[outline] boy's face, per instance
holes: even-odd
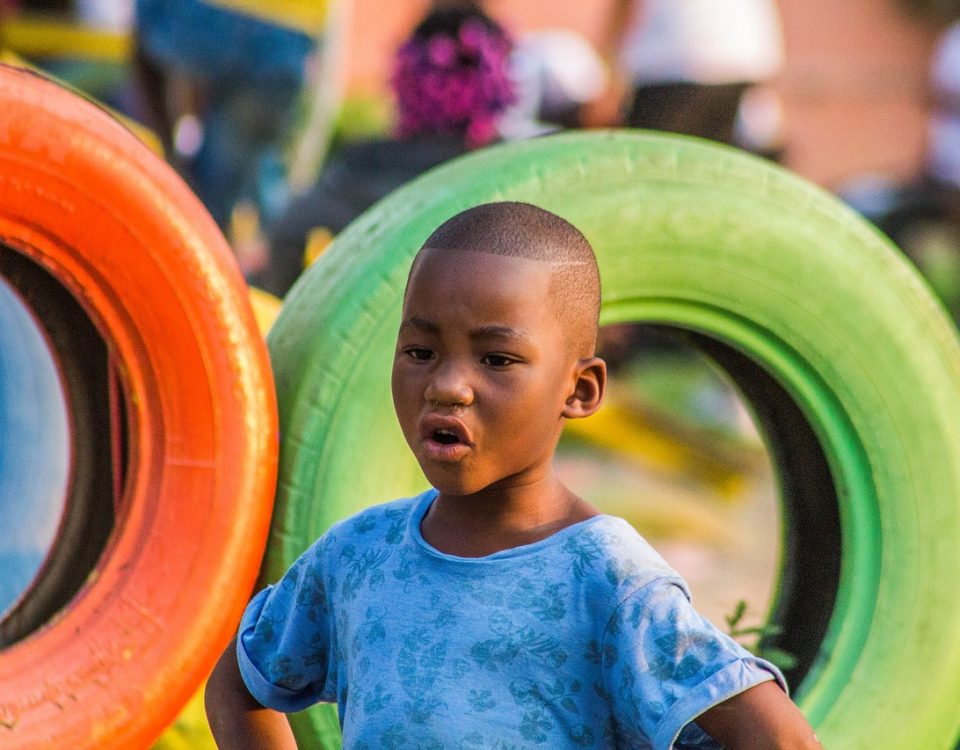
[[[562,411],[575,386],[577,357],[568,342],[550,295],[552,270],[547,262],[461,250],[426,251],[417,260],[408,284],[393,365],[392,386],[395,409],[405,437],[430,483],[446,495],[460,495],[533,483],[549,475],[555,445],[563,425]]]

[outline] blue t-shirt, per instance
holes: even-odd
[[[684,582],[626,521],[602,514],[571,526],[541,541],[474,559],[441,554],[421,537],[420,523],[437,493],[433,491],[371,508],[335,525],[293,564],[280,582],[260,592],[248,606],[240,627],[237,660],[250,693],[263,705],[285,712],[299,711],[318,701],[336,702],[347,750],[513,750],[595,748],[718,748],[692,721],[702,711],[767,679],[784,680],[774,667],[750,654],[694,611]]]

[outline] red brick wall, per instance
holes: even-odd
[[[781,0],[787,60],[779,86],[784,103],[789,165],[827,187],[864,170],[878,170],[906,176],[914,171],[922,154],[925,125],[926,72],[934,31],[907,18],[891,0]]]

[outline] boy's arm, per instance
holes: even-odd
[[[296,750],[296,743],[285,714],[264,707],[256,701],[247,688],[240,673],[236,652],[237,644],[234,638],[222,654],[207,683],[205,694],[205,707],[210,727],[220,750]]]
[[[754,686],[709,709],[695,719],[698,726],[729,750],[824,750],[811,727],[796,706],[775,682],[767,681]]]

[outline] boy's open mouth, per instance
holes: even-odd
[[[421,424],[420,438],[429,456],[439,461],[458,460],[472,447],[472,437],[468,428],[457,418],[444,415],[427,415]]]
[[[451,431],[443,429],[437,429],[432,434],[432,439],[436,442],[442,445],[451,445],[461,443],[460,437]]]

